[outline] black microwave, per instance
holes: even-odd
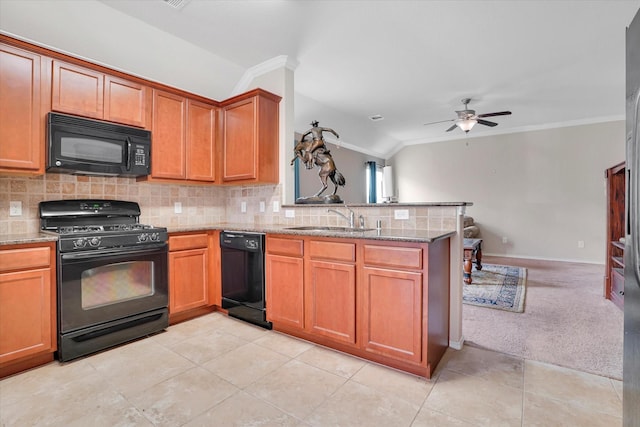
[[[47,122],[48,154],[46,171],[84,175],[113,176],[144,176],[150,173],[151,132],[143,129],[106,122],[55,113],[49,113]]]

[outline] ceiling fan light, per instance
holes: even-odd
[[[466,133],[470,131],[474,126],[477,122],[477,120],[475,119],[468,119],[464,120],[459,120],[456,124],[458,127]]]

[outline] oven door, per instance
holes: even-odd
[[[65,333],[140,314],[168,306],[168,252],[166,243],[157,247],[142,249],[133,248],[89,251],[80,253],[61,253],[58,286],[59,332]]]

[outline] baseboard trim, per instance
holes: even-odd
[[[594,265],[600,265],[604,266],[604,263],[600,262],[584,260],[569,259],[553,258],[541,257],[525,255],[516,255],[493,253],[488,253],[483,251],[482,255],[484,256],[499,257],[506,258],[523,259],[527,259],[545,261],[569,262],[574,263],[580,263]]]
[[[456,350],[460,350],[463,348],[464,342],[464,337],[461,337],[459,341],[455,341],[451,340],[449,342],[449,347],[450,347]]]

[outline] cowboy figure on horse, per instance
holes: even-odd
[[[339,135],[331,128],[318,127],[318,121],[313,121],[311,129],[302,135],[300,142],[294,148],[295,157],[290,162],[292,166],[298,157],[304,162],[307,169],[312,169],[314,164],[320,168],[319,177],[322,183],[322,188],[312,197],[318,197],[328,188],[327,179],[330,178],[335,185],[333,195],[336,194],[338,186],[344,186],[346,182],[344,177],[337,169],[329,150],[326,148],[322,134],[324,132],[331,132],[339,139]],[[310,141],[304,139],[312,133],[313,139]]]

